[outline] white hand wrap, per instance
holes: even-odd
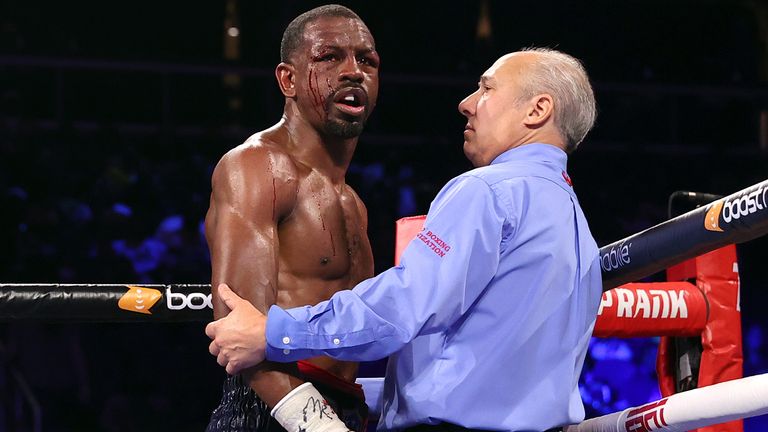
[[[311,383],[304,383],[293,390],[277,403],[270,413],[287,432],[348,432],[349,428],[341,421],[331,407]]]

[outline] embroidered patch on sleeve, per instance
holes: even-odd
[[[430,231],[425,229],[417,235],[417,238],[430,248],[435,254],[442,258],[450,251],[451,247],[448,243],[443,240],[437,235]]]

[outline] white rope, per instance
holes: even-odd
[[[682,432],[697,428],[739,419],[756,416],[768,413],[768,373],[734,380],[684,392],[638,407],[629,408],[622,411],[587,420],[578,425],[568,426],[564,432],[649,432],[653,431],[674,432]]]

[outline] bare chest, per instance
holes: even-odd
[[[371,276],[372,258],[370,246],[365,229],[364,214],[354,193],[346,186],[338,187],[323,181],[307,181],[299,186],[297,204],[289,218],[279,225],[278,230],[280,249],[280,273],[286,272],[296,278],[341,282],[344,288],[348,288],[350,284]]]

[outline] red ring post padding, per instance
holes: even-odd
[[[666,272],[669,280],[684,280],[695,279],[697,286],[707,297],[710,307],[710,317],[701,335],[702,352],[698,377],[698,388],[743,377],[743,363],[738,269],[735,245],[729,245],[672,267]],[[664,397],[675,393],[674,357],[670,345],[671,341],[664,337],[660,342],[657,360],[657,370],[661,392]],[[743,432],[743,420],[737,420],[714,426],[709,426],[697,429],[698,432]]]
[[[660,283],[630,283],[603,293],[593,336],[600,337],[619,337],[623,338],[663,336],[692,336],[700,334],[707,324],[708,306],[706,297],[696,286],[687,282],[662,282]]]
[[[399,265],[400,258],[405,249],[412,239],[415,238],[418,233],[422,231],[426,216],[424,215],[417,216],[405,217],[396,221],[395,258],[395,266]]]

